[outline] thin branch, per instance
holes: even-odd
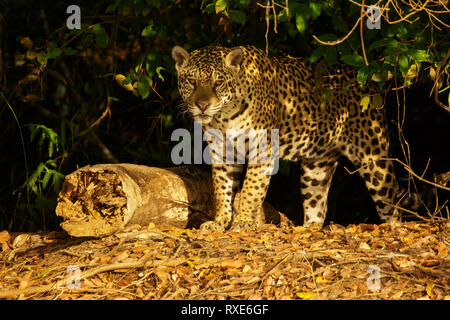
[[[448,112],[450,112],[450,108],[448,107],[440,101],[438,95],[439,91],[439,87],[438,85],[440,77],[444,74],[444,71],[441,72],[442,67],[445,66],[450,57],[450,48],[449,48],[446,55],[442,61],[439,64],[435,72],[435,82],[433,86],[434,94],[434,101],[442,108]]]
[[[445,190],[450,191],[450,187],[446,187],[442,185],[435,183],[426,179],[425,179],[417,174],[406,164],[398,159],[394,158],[382,158],[382,160],[388,160],[395,161],[399,163],[404,166],[405,170],[421,181],[434,186],[441,189]]]
[[[333,41],[324,41],[320,40],[317,36],[313,35],[313,38],[320,43],[324,45],[328,45],[331,46],[336,45],[344,41],[351,35],[358,25],[362,19],[362,17],[360,16],[352,28],[343,38]]]
[[[366,54],[365,50],[363,34],[363,19],[360,19],[360,35],[362,51],[366,67],[367,66],[369,66],[369,65]],[[360,12],[361,17],[364,16],[365,12],[364,11],[364,0],[363,0],[361,8],[361,14]]]

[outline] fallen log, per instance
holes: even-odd
[[[89,236],[94,236],[98,237],[112,234],[128,226],[136,224],[146,226],[150,224],[174,226],[180,228],[198,228],[204,221],[213,220],[214,215],[213,192],[210,174],[194,166],[183,166],[165,169],[125,163],[126,164],[100,164],[81,168],[66,176],[57,201],[56,214],[64,219],[60,226],[71,235],[76,237]],[[265,223],[274,223],[287,222],[287,219],[269,204],[265,203],[263,209]]]

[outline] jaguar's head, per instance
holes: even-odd
[[[236,95],[236,81],[244,55],[243,49],[239,48],[230,49],[218,47],[208,47],[196,50],[190,53],[180,46],[175,46],[172,50],[172,56],[174,60],[178,76],[178,89],[188,111],[192,115],[193,119],[204,124],[209,124],[216,114],[229,105]]]

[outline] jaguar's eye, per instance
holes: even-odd
[[[223,84],[224,80],[216,80],[215,82],[215,86],[219,86]]]
[[[190,84],[194,85],[196,83],[195,79],[189,78],[188,80]]]

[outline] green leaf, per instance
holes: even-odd
[[[142,30],[141,35],[141,36],[146,37],[152,37],[156,35],[157,33],[157,32],[154,28],[154,27],[153,23],[151,23],[148,25]]]
[[[205,13],[211,13],[215,11],[215,3],[209,3],[205,8],[203,11]]]
[[[387,37],[393,37],[394,35],[401,39],[405,38],[409,33],[408,27],[407,29],[405,25],[406,24],[402,24],[398,23],[390,26],[387,31]]]
[[[61,55],[63,51],[59,48],[52,48],[45,56],[45,60],[52,59],[54,59]]]
[[[240,11],[232,10],[234,11],[230,11],[229,14],[231,21],[233,21],[239,24],[244,25],[246,22],[246,16],[244,12]]]
[[[297,14],[296,19],[296,24],[297,30],[301,33],[303,33],[306,29],[306,20],[302,14]]]
[[[404,55],[403,55],[398,58],[398,64],[400,72],[404,75],[408,71],[409,65],[408,57]]]
[[[164,78],[161,74],[161,70],[167,71],[166,70],[164,67],[157,67],[156,70],[157,75],[158,73],[158,78],[162,80],[163,82],[164,80]]]
[[[398,41],[394,39],[386,38],[382,39],[381,39],[374,42],[369,46],[367,50],[368,52],[374,49],[385,46],[395,48],[397,48],[398,44]]]
[[[336,48],[334,47],[326,46],[324,56],[325,61],[327,62],[330,67],[333,66],[337,59],[337,57]]]
[[[109,13],[115,11],[118,6],[118,3],[114,3],[116,4],[112,4],[108,5],[105,11],[107,13]]]
[[[372,104],[374,108],[380,108],[383,104],[383,99],[380,94],[377,94],[372,97]]]
[[[146,99],[148,96],[150,92],[150,86],[148,81],[146,77],[145,76],[141,76],[138,82],[137,88],[139,95],[143,98],[141,99]]]
[[[227,6],[227,1],[225,0],[217,0],[215,4],[215,8],[216,14],[218,14],[223,11],[225,11],[225,10]]]
[[[357,80],[361,85],[362,86],[367,82],[369,75],[369,69],[368,67],[364,65],[358,69],[357,76]]]
[[[74,139],[76,139],[82,137],[91,131],[93,129],[90,127],[74,135]]]
[[[64,49],[64,54],[68,56],[74,55],[74,54],[78,53],[78,51],[71,48],[72,47],[68,47]]]
[[[367,96],[363,97],[360,103],[360,106],[362,106],[361,111],[364,112],[367,110],[370,102],[370,96]]]
[[[30,188],[33,192],[38,193],[38,188],[37,190],[36,182],[38,178],[41,174],[45,167],[44,163],[40,162],[36,169],[32,174],[26,183],[27,189],[30,190]]]
[[[131,84],[133,82],[133,78],[135,74],[134,72],[130,72],[132,73],[128,74],[126,78],[122,80],[122,83],[119,82],[119,83],[120,85],[125,86]],[[120,82],[121,77],[120,76],[119,80]]]
[[[35,137],[38,130],[38,126],[34,125],[36,124],[31,124],[29,125],[30,133],[30,141],[31,143],[34,139],[34,137]]]
[[[57,166],[57,162],[56,164],[55,160],[48,160],[46,163],[46,165],[51,167],[56,168]]]
[[[345,62],[347,64],[351,66],[359,68],[360,67],[364,66],[364,60],[362,56],[358,55],[345,55],[341,57],[341,60]]]
[[[309,58],[309,62],[312,63],[313,63],[319,60],[325,53],[325,46],[321,45],[314,50]]]
[[[319,15],[320,17],[321,11],[321,5],[317,2],[311,2],[309,3],[309,7],[311,10],[311,14],[313,19],[316,19]]]
[[[147,0],[146,2],[153,7],[159,9],[161,5],[161,1],[159,0]]]
[[[58,135],[53,129],[49,128],[46,127],[46,132],[49,139],[53,144],[58,145]]]
[[[172,115],[170,114],[166,114],[168,115],[163,115],[162,118],[163,127],[166,128],[173,126]]]
[[[348,24],[340,17],[334,17],[332,21],[332,24],[335,29],[340,32],[348,32],[349,28]]]
[[[42,187],[44,190],[47,186],[50,179],[52,175],[54,170],[48,169],[46,167],[46,171],[43,178],[41,184],[42,182]]]
[[[59,192],[61,189],[63,181],[64,181],[65,175],[55,170],[52,176],[52,180],[55,193],[59,193]]]
[[[95,40],[96,44],[103,48],[106,48],[108,44],[109,40],[109,37],[104,28],[99,24],[95,24],[94,26],[93,24],[92,30],[95,36]]]
[[[48,153],[50,158],[52,157],[54,148],[54,144],[53,143],[49,143],[48,148]]]
[[[297,13],[302,12],[302,9],[300,4],[296,2],[290,1],[288,1],[289,16],[290,15],[292,17],[296,15]]]
[[[337,55],[336,48],[333,46],[327,46],[321,45],[315,49],[309,58],[309,63],[313,63],[317,61],[322,57],[324,57],[325,61],[327,62],[329,66],[333,65],[337,59]]]
[[[428,53],[424,50],[418,50],[410,49],[412,50],[408,50],[408,55],[418,62],[422,62],[427,60],[428,56]]]

